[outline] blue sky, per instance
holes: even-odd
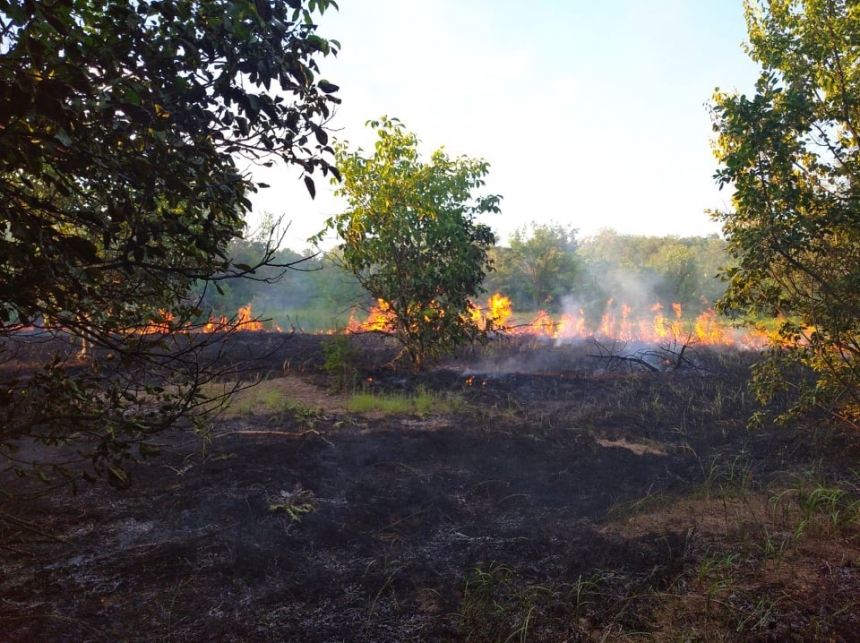
[[[363,123],[383,115],[395,116],[420,137],[426,158],[441,145],[451,154],[485,158],[491,163],[487,191],[503,195],[502,213],[485,218],[504,244],[513,231],[531,222],[564,224],[578,229],[581,237],[612,227],[621,233],[659,235],[702,235],[720,231],[704,211],[729,207],[729,193],[718,191],[712,179],[716,166],[710,149],[711,125],[706,105],[715,88],[750,93],[759,71],[740,46],[746,38],[742,0],[532,0],[528,3],[503,0],[340,0],[340,11],[330,11],[319,19],[319,34],[342,42],[338,57],[321,60],[322,76],[339,85],[343,104],[332,124],[337,137],[370,150],[374,135]],[[316,201],[310,201],[295,172],[282,169],[259,176],[273,185],[255,198],[255,209],[285,216],[292,222],[285,245],[298,251],[344,205],[330,195],[333,188],[319,181]]]

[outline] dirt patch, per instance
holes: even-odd
[[[233,398],[231,405],[224,413],[226,418],[233,418],[249,414],[264,415],[286,410],[327,413],[342,415],[346,413],[349,399],[346,395],[321,386],[288,371],[275,377],[269,375],[254,386],[239,391]]]
[[[5,528],[0,609],[0,640],[15,641],[540,641],[649,640],[855,640],[860,612],[860,533],[855,519],[857,439],[841,427],[745,428],[753,407],[744,386],[750,355],[699,351],[694,368],[669,372],[609,372],[575,348],[505,343],[417,375],[381,368],[383,348],[371,347],[357,377],[371,393],[428,391],[464,399],[462,412],[366,417],[347,413],[346,396],[332,394],[320,369],[321,339],[302,339],[253,362],[267,380],[251,407],[220,419],[205,450],[181,434],[166,436],[172,445],[158,459],[133,467],[133,487],[121,493],[99,485],[19,503],[6,499],[0,509],[58,539],[38,542]]]
[[[608,440],[597,438],[596,443],[601,446],[611,448],[611,447],[628,449],[637,455],[643,455],[647,454],[658,455],[667,455],[666,451],[659,447],[651,445],[633,443],[629,442],[625,439],[615,440]]]

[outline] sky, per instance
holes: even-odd
[[[719,191],[712,177],[717,167],[710,145],[713,134],[707,106],[715,89],[751,93],[759,70],[742,49],[746,36],[742,0],[529,0],[338,0],[339,11],[330,10],[318,19],[319,35],[341,41],[339,55],[319,60],[322,77],[340,86],[342,103],[330,125],[336,138],[371,151],[375,136],[364,122],[385,115],[399,118],[419,139],[425,160],[442,145],[449,154],[487,159],[491,166],[485,192],[502,195],[501,213],[483,217],[503,246],[514,231],[530,224],[559,224],[577,229],[580,239],[610,227],[623,234],[695,236],[720,232],[705,210],[730,208],[730,192]],[[342,201],[332,196],[333,188],[319,175],[316,200],[311,200],[295,170],[280,168],[269,171],[255,170],[255,176],[273,186],[254,196],[255,217],[266,211],[291,222],[284,245],[298,251],[309,247],[307,239],[322,230],[328,217],[345,209]],[[336,244],[332,236],[322,246]]]

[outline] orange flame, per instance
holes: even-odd
[[[171,328],[174,317],[171,312],[159,309],[160,321],[150,321],[148,324],[137,331],[142,335],[159,334],[166,334],[171,332],[172,328]]]
[[[251,304],[248,304],[247,306],[239,308],[236,324],[237,330],[246,331],[263,331],[265,330],[261,321],[253,319]]]
[[[251,303],[240,308],[235,318],[231,319],[224,315],[218,317],[210,316],[209,320],[201,326],[197,327],[190,323],[184,326],[185,330],[197,331],[208,334],[218,332],[231,330],[260,332],[266,330],[262,322],[253,318]],[[174,315],[170,312],[161,310],[159,321],[154,320],[136,331],[142,335],[155,334],[166,334],[177,329],[174,319]],[[273,324],[273,331],[282,332],[282,330],[277,324]]]
[[[663,314],[663,306],[657,302],[650,309],[650,313],[640,314],[629,304],[614,305],[610,298],[597,328],[589,327],[583,310],[554,316],[540,310],[527,326],[506,329],[509,333],[521,335],[546,336],[559,341],[600,337],[624,341],[636,341],[648,343],[658,343],[668,341],[728,346],[739,345],[761,349],[768,344],[768,335],[754,330],[739,330],[719,318],[713,308],[708,308],[694,318],[684,316],[682,304],[672,303],[672,316],[668,317]]]
[[[511,299],[497,292],[489,298],[484,308],[471,303],[467,312],[469,319],[481,328],[489,328],[515,335],[528,335],[564,341],[597,337],[629,342],[658,343],[675,341],[685,343],[762,348],[770,342],[767,334],[753,329],[739,330],[719,318],[713,308],[708,308],[695,317],[685,316],[681,303],[673,303],[671,315],[666,315],[661,304],[654,304],[647,312],[641,313],[625,302],[618,305],[610,299],[597,327],[589,324],[583,310],[556,315],[541,310],[527,325],[512,325],[513,314]],[[366,321],[360,322],[351,316],[346,332],[390,331],[394,327],[392,310],[385,301],[379,300],[378,305],[371,310]]]
[[[202,328],[202,332],[207,333],[212,333],[225,330],[229,326],[229,321],[227,317],[222,314],[217,320],[212,316]]]
[[[371,332],[390,332],[394,326],[394,316],[389,303],[381,299],[377,299],[377,306],[372,307],[366,321],[360,322],[355,319],[355,310],[350,314],[350,318],[345,330],[348,333]]]

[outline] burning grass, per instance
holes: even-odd
[[[582,308],[554,316],[541,310],[528,320],[517,320],[511,300],[498,292],[490,297],[484,307],[472,303],[468,316],[478,327],[510,335],[546,337],[561,343],[593,339],[653,345],[668,342],[672,343],[762,349],[775,339],[774,333],[761,328],[742,330],[735,327],[727,320],[720,318],[710,306],[693,315],[686,315],[681,304],[673,303],[668,313],[660,303],[653,304],[646,310],[638,310],[626,303],[608,300],[599,321],[590,318]],[[394,327],[393,316],[389,304],[379,299],[377,306],[371,309],[364,321],[359,321],[353,312],[345,330],[350,333],[373,332],[391,333]]]

